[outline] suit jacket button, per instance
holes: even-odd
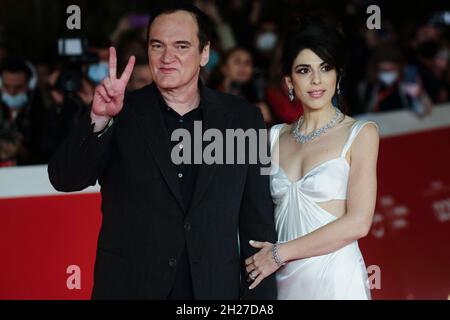
[[[184,229],[187,231],[190,231],[191,229],[191,224],[188,222],[187,221],[184,225]]]
[[[173,268],[174,267],[176,266],[177,262],[178,261],[174,258],[170,258],[172,259],[169,259],[169,266]]]

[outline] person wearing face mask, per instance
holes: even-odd
[[[101,39],[93,39],[93,43],[89,51],[94,54],[98,56],[99,60],[95,63],[89,64],[87,68],[87,74],[88,78],[94,85],[98,85],[104,79],[108,76],[109,67],[108,64],[108,52],[110,44],[108,40],[99,38]]]
[[[278,39],[279,40],[276,23],[270,20],[268,20],[261,23],[259,28],[255,36],[254,43],[255,53],[254,51],[255,63],[256,67],[262,70],[268,70],[272,63],[274,53],[279,43]]]
[[[274,49],[278,39],[276,34],[272,31],[266,31],[258,35],[256,42],[256,45],[259,50],[264,52],[271,51]]]
[[[362,82],[358,88],[358,95],[365,112],[378,112],[405,109],[415,112],[419,117],[427,114],[431,111],[432,105],[430,100],[421,85],[421,81],[414,66],[406,66],[402,55],[400,51],[393,47],[381,47],[375,51],[369,64],[368,80]]]
[[[108,71],[109,67],[107,62],[103,61],[99,61],[98,63],[92,64],[88,66],[88,76],[91,81],[96,85],[97,85],[104,79],[108,76]]]
[[[0,105],[0,166],[10,166],[26,164],[42,163],[42,157],[40,151],[40,141],[42,125],[42,121],[44,118],[43,109],[39,94],[34,90],[35,82],[35,78],[31,69],[24,60],[13,58],[6,58],[0,69],[0,78],[1,82],[0,87],[1,100]]]

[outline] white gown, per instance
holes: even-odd
[[[338,199],[346,200],[350,167],[345,157],[350,146],[361,129],[369,121],[359,120],[352,125],[340,157],[329,160],[314,167],[300,179],[294,182],[289,180],[282,168],[272,162],[270,183],[271,193],[275,207],[275,222],[279,242],[286,242],[305,235],[337,219],[334,215],[321,208],[317,203]],[[357,240],[354,242],[330,254],[292,261],[279,269],[276,274],[279,300],[318,299],[371,299],[366,268]],[[270,134],[271,150],[278,140],[279,134],[283,124],[272,126]]]

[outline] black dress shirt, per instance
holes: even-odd
[[[167,151],[171,153],[173,148],[180,148],[181,158],[187,147],[183,145],[182,141],[171,141],[172,132],[178,129],[185,129],[189,132],[191,139],[191,161],[188,163],[183,163],[175,165],[177,177],[179,183],[185,209],[188,211],[195,188],[199,166],[199,164],[194,164],[193,157],[194,159],[194,122],[203,120],[201,104],[197,107],[182,116],[167,105],[161,95],[159,100],[164,122],[168,133],[170,150]],[[177,264],[177,272],[174,285],[168,298],[176,300],[185,299],[193,299],[193,293],[189,259],[187,255],[187,248],[185,247]]]

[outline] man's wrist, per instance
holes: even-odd
[[[107,132],[110,127],[111,127],[114,122],[114,118],[111,118],[108,122],[106,126],[100,131],[98,132],[93,133],[96,134],[99,139],[103,134]]]
[[[93,124],[93,133],[100,133],[107,128],[113,118],[108,116],[99,116],[91,112],[90,118],[91,116],[91,124]]]

